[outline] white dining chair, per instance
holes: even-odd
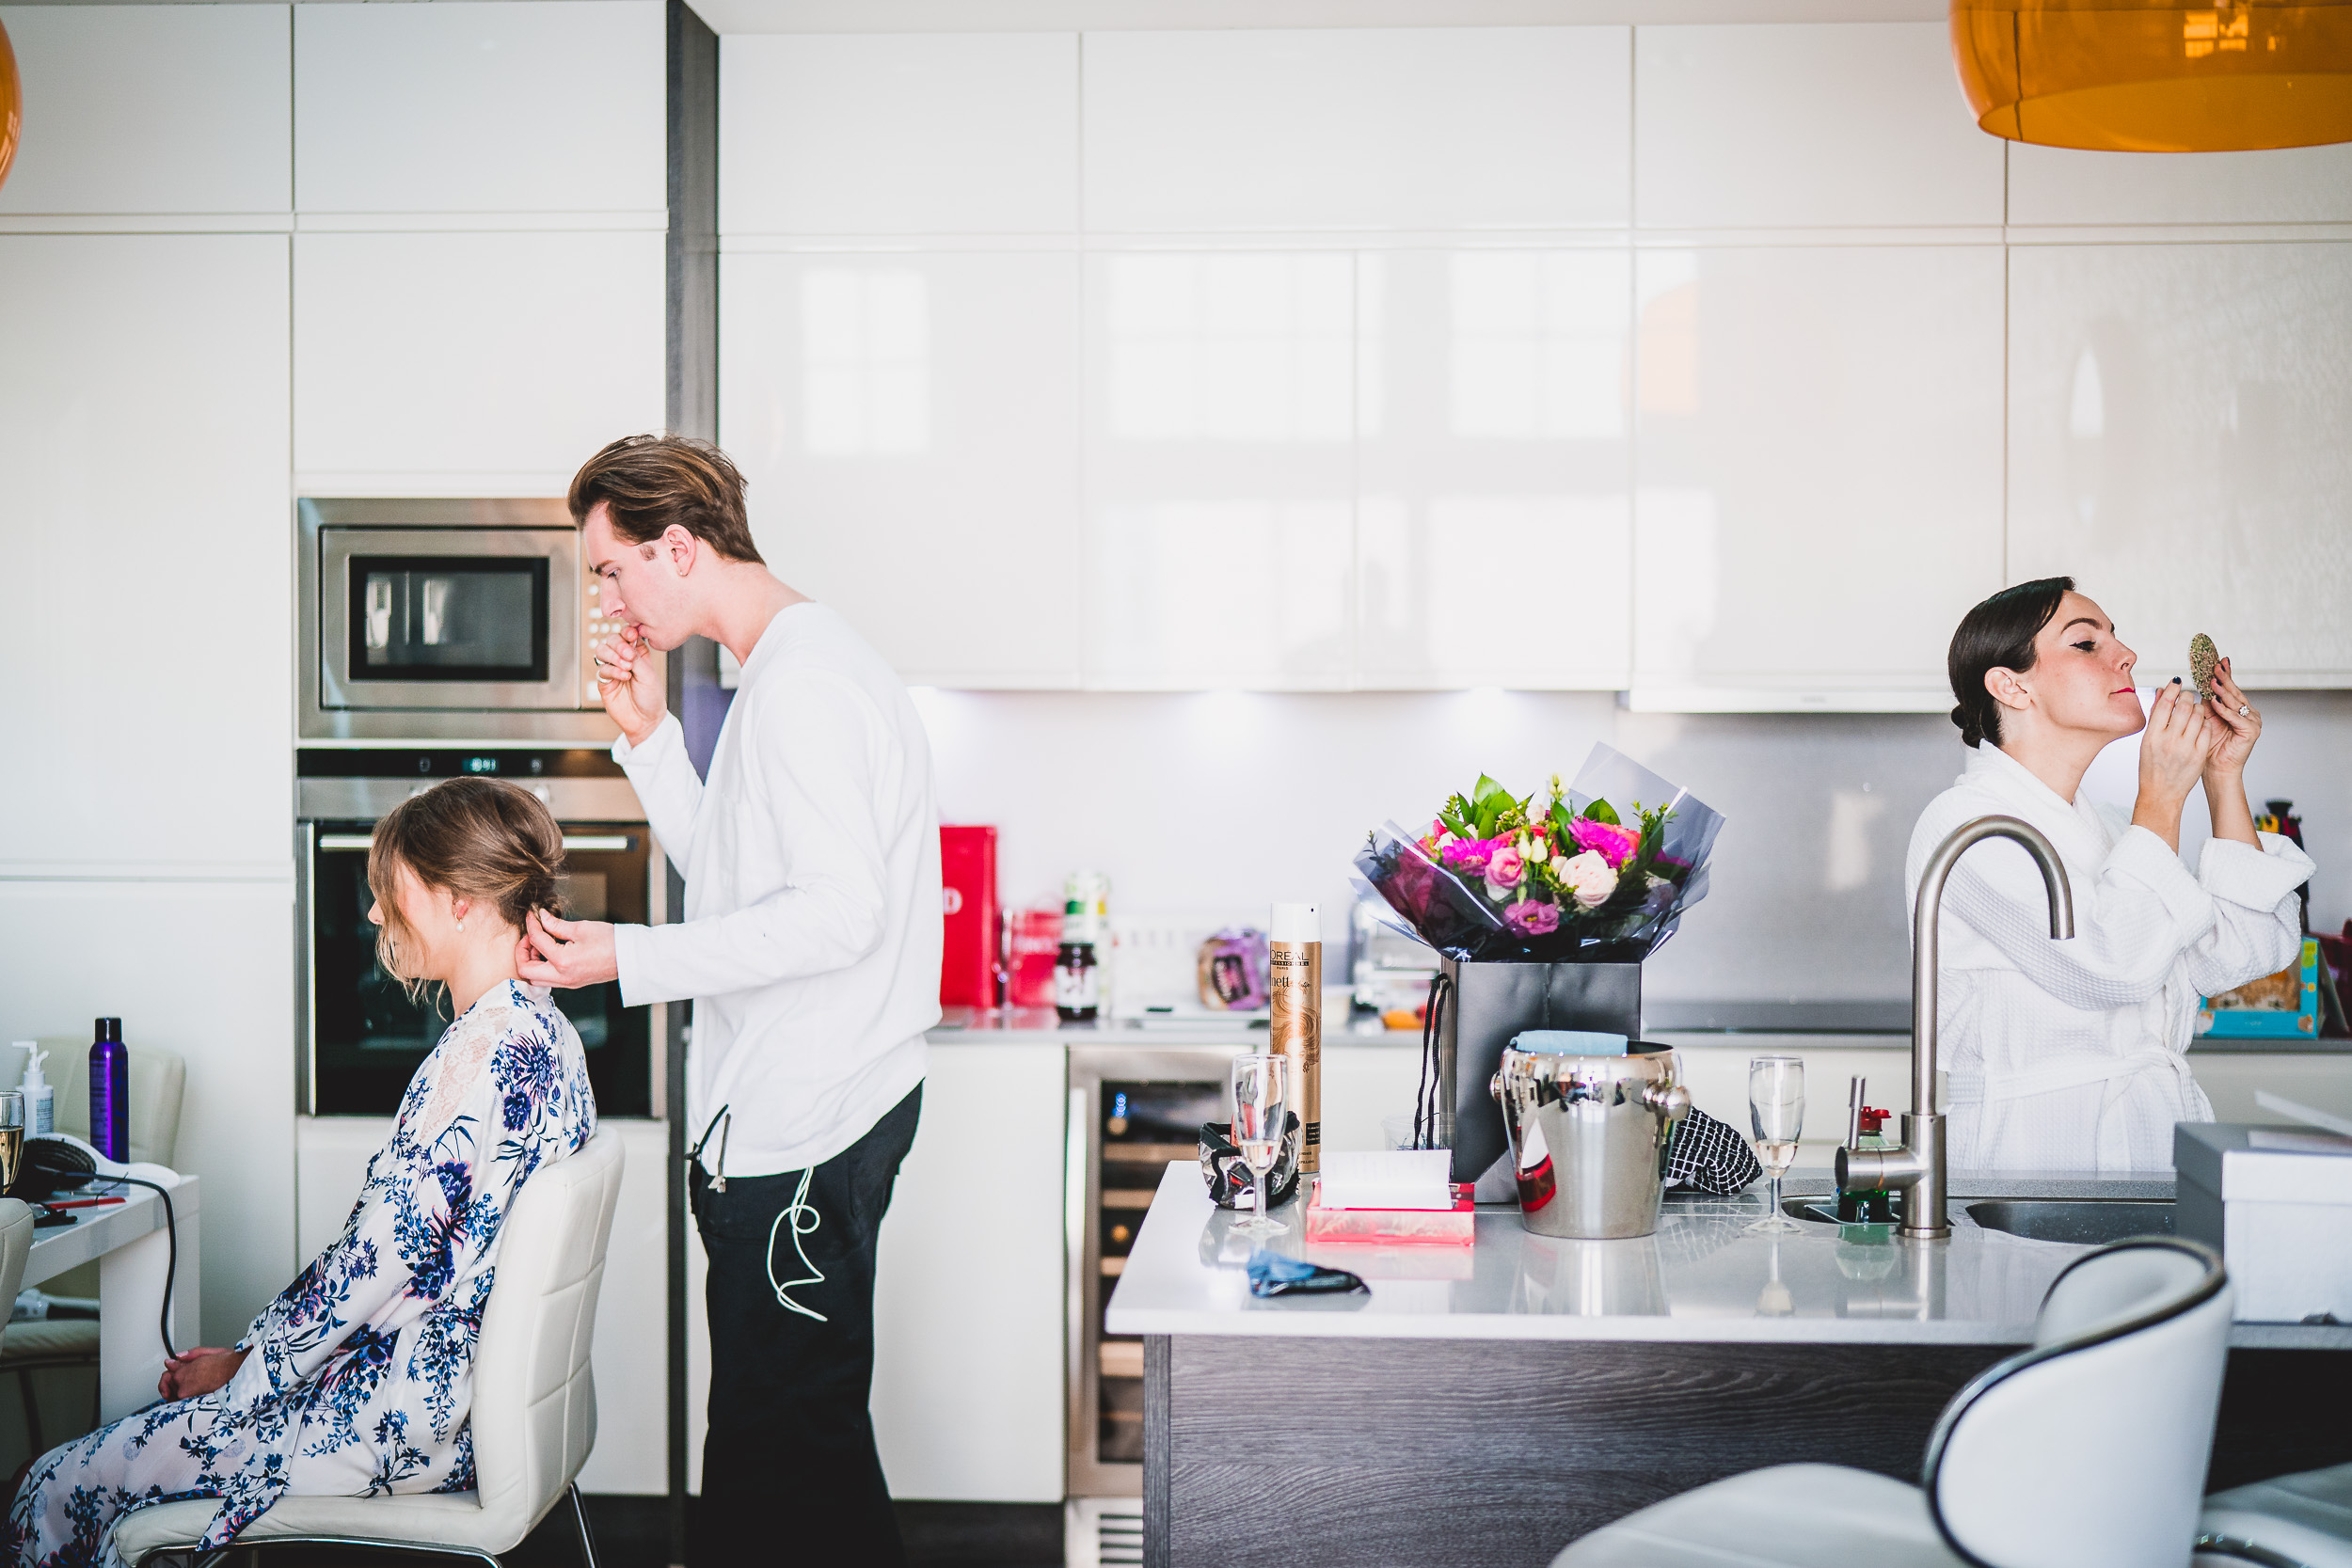
[[[1791,1464],[1710,1483],[1629,1515],[1573,1543],[1554,1560],[1553,1568],[2185,1568],[2190,1561],[2226,1360],[2233,1298],[2219,1257],[2193,1242],[2152,1238],[2122,1243],[2078,1259],[2049,1289],[2037,1322],[2033,1347],[1981,1372],[1947,1404],[1930,1441],[1920,1486],[1842,1465]]]
[[[568,1501],[586,1568],[596,1568],[593,1539],[573,1481],[595,1443],[596,1416],[590,1359],[595,1316],[623,1170],[621,1135],[607,1126],[576,1153],[532,1174],[507,1217],[476,1351],[471,1425],[478,1485],[474,1492],[367,1497],[293,1496],[283,1497],[236,1537],[237,1547],[338,1546],[404,1549],[472,1558],[494,1565],[558,1505]],[[189,1554],[219,1505],[199,1499],[152,1505],[126,1514],[115,1524],[112,1541],[123,1560],[135,1566],[159,1554]]]
[[[2207,1497],[2201,1521],[2200,1560],[2255,1563],[2266,1568],[2352,1568],[2352,1464],[2275,1478],[2217,1493]]]

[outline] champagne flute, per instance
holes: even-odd
[[[1268,1212],[1267,1175],[1278,1161],[1290,1109],[1289,1059],[1278,1053],[1246,1053],[1235,1057],[1232,1067],[1232,1140],[1254,1176],[1256,1203],[1252,1216],[1235,1221],[1231,1230],[1246,1235],[1264,1236],[1286,1232],[1289,1226],[1272,1219]]]
[[[0,1090],[0,1193],[13,1187],[19,1171],[25,1128],[24,1100],[21,1090]]]
[[[1804,1109],[1804,1067],[1802,1058],[1790,1056],[1760,1056],[1750,1061],[1749,1090],[1754,1149],[1769,1176],[1769,1205],[1764,1217],[1747,1227],[1748,1230],[1772,1233],[1800,1231],[1803,1227],[1781,1213],[1781,1184],[1798,1151]]]

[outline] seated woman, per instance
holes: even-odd
[[[2051,941],[2043,883],[2028,854],[2010,841],[1988,841],[1959,861],[1947,883],[1941,927],[1938,1028],[1950,1068],[1948,1163],[1954,1169],[2169,1170],[2176,1122],[2211,1120],[2213,1112],[2185,1062],[2200,1002],[2294,962],[2301,942],[2297,889],[2313,864],[2289,839],[2256,831],[2242,779],[2263,721],[2222,659],[2207,704],[2177,680],[2160,688],[2144,716],[2132,678],[2136,657],[2100,608],[2059,577],[2010,587],[1968,612],[1949,646],[1954,721],[1972,751],[1964,773],[1923,812],[1910,843],[1905,875],[1912,900],[1933,850],[1968,820],[1999,814],[2021,818],[2046,835],[2063,862],[2073,891],[2076,936]],[[2093,761],[2113,741],[2138,735],[2137,799],[2129,817],[2097,808],[2078,787]],[[2212,832],[2193,872],[2179,854],[2184,807],[2201,784]]]
[[[447,987],[454,1019],[407,1085],[389,1140],[374,1155],[344,1231],[256,1319],[236,1347],[180,1352],[159,1384],[164,1402],[47,1453],[29,1466],[8,1520],[12,1561],[34,1568],[119,1563],[109,1532],[120,1514],[153,1501],[222,1498],[201,1544],[220,1548],[281,1496],[458,1492],[475,1485],[469,1427],[473,1354],[497,1261],[503,1220],[532,1172],[581,1148],[596,1117],[580,1041],[547,991],[516,981],[517,944],[529,911],[555,907],[563,839],[546,806],[516,785],[466,776],[409,798],[377,824],[368,863],[380,963],[417,993],[435,981]]]

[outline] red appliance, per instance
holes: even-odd
[[[943,1006],[993,1007],[998,1000],[1000,938],[996,863],[997,830],[993,826],[943,825],[940,831],[944,915],[944,942],[940,994]]]

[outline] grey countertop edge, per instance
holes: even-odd
[[[2025,1348],[2031,1343],[2032,1324],[1898,1322],[1803,1318],[1774,1320],[1680,1317],[1580,1317],[1493,1314],[1408,1319],[1350,1316],[1348,1338],[1374,1338],[1650,1342],[1734,1344],[1976,1345]],[[1330,1336],[1331,1328],[1321,1322],[1332,1310],[1316,1310],[1321,1304],[1269,1302],[1242,1327],[1232,1315],[1113,1308],[1104,1324],[1109,1333],[1148,1337],[1188,1335],[1232,1338]],[[2326,1351],[2352,1350],[2352,1325],[2238,1322],[2232,1325],[2229,1342],[2232,1349]]]

